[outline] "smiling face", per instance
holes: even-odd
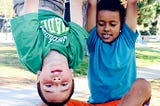
[[[62,102],[67,98],[68,98],[71,92],[72,85],[73,81],[72,82],[73,77],[73,73],[72,69],[69,69],[67,61],[67,59],[62,55],[57,52],[51,52],[43,62],[43,65],[42,70],[38,75],[38,82],[40,82],[41,90],[45,99],[49,102]]]
[[[118,11],[102,10],[100,10],[97,15],[97,30],[98,34],[103,41],[107,43],[110,43],[114,41],[118,36],[120,31],[121,23],[120,19],[120,15]]]

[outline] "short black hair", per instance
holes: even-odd
[[[49,106],[64,106],[70,99],[73,94],[74,90],[74,79],[72,79],[72,86],[70,94],[68,97],[68,99],[67,97],[64,101],[60,102],[48,102],[43,95],[43,94],[41,90],[40,82],[37,83],[37,90],[40,97],[43,102]]]
[[[124,24],[126,13],[126,11],[120,0],[99,0],[101,1],[97,3],[97,13],[102,10],[118,11],[119,11],[120,15],[121,26],[122,28],[123,22]]]

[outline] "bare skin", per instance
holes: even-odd
[[[42,90],[44,97],[48,100],[46,101],[53,102],[61,102],[67,98],[70,95],[73,76],[73,70],[71,69],[69,69],[68,64],[66,57],[59,53],[55,51],[51,51],[43,61],[43,63],[42,72],[41,70],[38,74],[38,77],[37,82],[40,82],[41,88],[41,92]]]

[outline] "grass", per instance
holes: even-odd
[[[75,71],[74,75],[77,76],[82,76],[87,75],[88,65],[88,55],[87,57],[86,55],[84,59],[77,69],[75,69]]]
[[[18,59],[18,57],[15,46],[14,44],[2,43],[0,43],[0,71],[1,69],[0,74],[0,81],[1,79],[0,86],[3,87],[14,87],[19,88],[19,87],[33,83],[35,83],[36,77],[37,76],[27,70],[26,68],[22,66]]]
[[[1,48],[0,53],[0,66],[6,67],[4,66],[18,67],[18,68],[22,67],[19,63],[17,59],[18,57],[17,56],[17,52],[16,52],[14,44],[1,44],[0,47]]]
[[[0,43],[0,81],[0,87],[5,86],[16,87],[20,87],[26,85],[35,83],[36,77],[36,75],[30,72],[24,67],[21,64],[18,59],[18,58],[15,46],[14,44],[2,43]],[[145,46],[137,46],[136,49],[137,67],[145,67],[151,65],[160,65],[160,46],[159,48],[160,42],[149,42],[147,44],[149,45]],[[159,93],[160,85],[160,79],[155,79],[157,80],[149,81],[151,82],[153,95],[152,98],[152,102],[150,106],[157,106],[157,104],[160,104],[159,102],[160,98],[160,91]],[[82,63],[79,66],[75,71],[75,76],[87,76],[88,56],[86,56]]]
[[[136,49],[137,64],[138,67],[146,66],[152,64],[160,64],[160,49],[149,48],[139,47]]]

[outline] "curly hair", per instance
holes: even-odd
[[[120,0],[100,0],[100,2],[98,2],[97,7],[97,13],[102,10],[103,10],[118,11],[120,14],[121,28],[125,20],[126,12],[126,11],[123,5],[122,5]]]

